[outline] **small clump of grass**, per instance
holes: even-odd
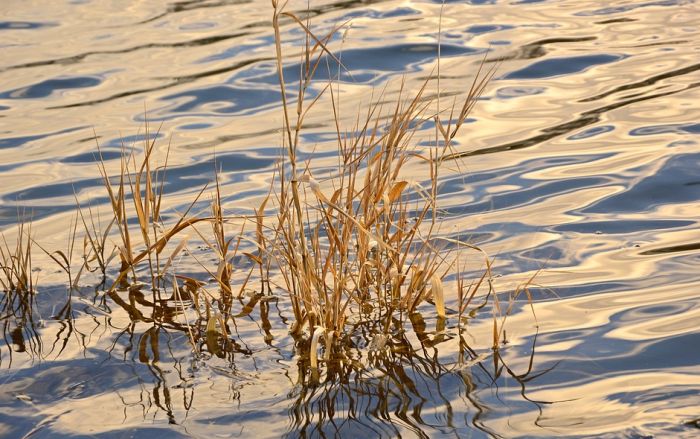
[[[65,250],[58,250],[51,252],[36,242],[35,243],[48,257],[56,263],[67,276],[67,284],[70,292],[76,289],[86,264],[87,259],[84,255],[83,262],[74,277],[73,263],[80,211],[79,210],[69,224],[67,241]]]
[[[16,293],[24,295],[34,293],[36,284],[38,279],[32,277],[32,263],[33,259],[32,255],[34,239],[32,233],[32,219],[26,220],[23,215],[18,215],[14,244],[10,244],[4,232],[0,233],[2,240],[0,244],[0,285],[5,293],[10,294]]]
[[[33,254],[34,238],[31,218],[27,218],[24,212],[18,214],[14,236],[9,234],[9,229],[0,233],[0,323],[8,348],[9,366],[12,364],[13,350],[9,345],[14,344],[17,352],[31,351],[32,354],[40,348],[41,342],[35,330],[36,321],[34,314],[38,273],[33,276]],[[0,349],[0,365],[3,365],[3,353]],[[29,348],[25,345],[30,344]]]
[[[99,272],[101,275],[101,282],[102,286],[106,282],[107,270],[111,260],[117,256],[118,252],[115,246],[111,246],[109,240],[110,234],[115,222],[116,218],[112,217],[104,229],[103,224],[99,209],[93,207],[89,201],[87,207],[87,213],[80,203],[76,194],[75,198],[77,214],[83,227],[83,241],[82,248],[84,265],[84,269],[91,273]]]

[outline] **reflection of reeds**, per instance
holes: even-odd
[[[534,367],[537,336],[533,337],[532,346],[524,349],[524,356],[529,358],[525,370],[519,370],[503,358],[498,350],[482,355],[473,350],[461,335],[452,342],[458,344],[459,355],[455,358],[448,348],[443,348],[453,360],[438,361],[440,347],[448,341],[439,325],[434,331],[427,331],[422,317],[417,312],[413,318],[419,342],[413,341],[403,333],[397,333],[386,339],[380,347],[372,346],[365,361],[329,361],[323,374],[300,363],[297,381],[289,396],[293,403],[289,410],[290,430],[299,436],[403,436],[406,428],[417,437],[429,437],[431,428],[443,435],[447,433],[459,437],[473,435],[474,428],[494,437],[500,437],[489,424],[490,417],[503,402],[493,388],[517,386],[523,401],[534,406],[541,414],[542,406],[552,402],[535,400],[529,396],[527,385],[533,380],[549,372],[552,368],[536,371]],[[357,337],[343,345],[344,356],[357,359],[365,351],[357,342],[371,345],[369,340]],[[365,321],[357,329],[359,334],[370,334],[377,329],[372,327],[373,322]],[[435,416],[436,407],[445,416]]]

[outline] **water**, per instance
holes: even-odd
[[[423,310],[425,331],[408,331],[387,357],[360,357],[354,365],[342,363],[313,378],[302,365],[283,319],[292,317],[284,295],[256,302],[251,315],[238,318],[234,347],[227,358],[193,359],[183,327],[130,320],[127,312],[87,286],[68,299],[54,264],[42,264],[35,319],[3,318],[0,437],[158,437],[397,436],[415,437],[697,436],[700,414],[700,310],[698,205],[700,45],[700,10],[694,1],[569,2],[564,1],[446,1],[442,22],[440,88],[465,93],[482,59],[499,70],[455,145],[458,158],[440,187],[444,235],[467,235],[496,258],[497,290],[508,291],[540,269],[533,288],[537,324],[523,301],[508,321],[508,343],[496,358],[489,348],[489,315],[472,320],[461,343],[453,336],[443,337],[429,308]],[[221,169],[228,212],[251,212],[267,190],[279,154],[281,118],[268,1],[23,2],[11,0],[0,4],[0,223],[5,229],[16,222],[18,208],[31,210],[38,241],[48,249],[63,248],[77,197],[96,206],[106,201],[96,164],[95,132],[110,172],[118,170],[120,145],[141,139],[144,119],[161,126],[157,150],[162,154],[171,142],[167,203],[181,210],[213,176],[215,159]],[[358,108],[387,84],[384,100],[394,102],[401,77],[415,91],[435,67],[441,1],[429,2],[365,1],[311,2],[312,28],[321,35],[341,23],[350,23],[330,44],[350,72],[342,72],[342,119],[350,127]],[[335,126],[321,106],[307,121],[302,154],[331,165]],[[282,29],[288,55],[287,81],[294,84],[296,48],[304,35],[289,22]],[[419,130],[417,141],[430,145],[432,129]],[[326,71],[310,86],[313,93],[325,86]],[[293,0],[288,9],[301,13],[307,5]],[[448,318],[448,333],[454,334],[456,322]],[[453,97],[442,96],[443,109]]]

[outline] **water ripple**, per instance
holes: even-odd
[[[496,352],[491,347],[494,307],[488,306],[459,323],[453,313],[440,323],[429,304],[407,319],[414,330],[395,335],[385,357],[366,352],[371,341],[354,335],[345,361],[324,366],[318,375],[309,372],[300,342],[289,335],[290,305],[278,288],[267,300],[245,296],[238,305],[248,313],[231,327],[232,358],[193,358],[183,327],[151,324],[128,313],[130,302],[148,306],[150,293],[123,292],[119,302],[91,286],[98,274],[86,272],[77,291],[52,286],[35,297],[40,318],[33,324],[18,311],[3,316],[4,338],[0,343],[0,436],[66,437],[70,436],[247,437],[359,436],[474,437],[694,437],[698,434],[700,297],[698,293],[700,168],[697,2],[686,0],[638,0],[608,4],[597,1],[557,2],[536,0],[478,1],[321,0],[288,5],[320,35],[342,25],[327,45],[343,63],[322,56],[317,78],[305,90],[311,100],[333,79],[337,113],[322,98],[306,116],[298,160],[313,160],[317,177],[331,177],[339,137],[353,140],[369,99],[379,103],[380,132],[401,94],[404,99],[424,85],[425,120],[408,142],[412,152],[423,155],[443,148],[433,116],[447,120],[449,107],[464,95],[482,61],[498,73],[450,146],[438,187],[438,235],[452,239],[444,249],[456,250],[456,239],[480,245],[493,259],[492,292],[514,311],[506,320],[507,342]],[[96,164],[100,157],[111,175],[118,174],[122,149],[140,151],[144,133],[126,137],[146,121],[164,122],[159,135],[151,134],[159,154],[170,148],[164,217],[175,220],[219,168],[226,214],[251,213],[266,195],[283,145],[270,2],[239,0],[174,0],[166,2],[44,2],[39,10],[32,2],[17,2],[0,22],[3,57],[0,64],[0,217],[4,238],[10,240],[19,214],[31,215],[38,242],[50,251],[64,247],[76,199],[105,215],[108,202]],[[306,34],[288,19],[281,22],[290,107],[304,61],[299,55]],[[459,265],[467,281],[481,272],[483,256],[465,251]],[[43,284],[62,285],[66,281],[51,262],[34,272]],[[428,168],[422,162],[406,169],[405,179],[430,187]],[[218,258],[194,243],[184,250],[216,268]],[[209,276],[199,265],[178,262],[177,271],[206,281]],[[237,276],[252,267],[249,257],[233,260]],[[266,213],[273,216],[278,194],[272,194]],[[0,291],[0,306],[10,306],[13,298]],[[204,195],[194,209],[208,209],[211,200]],[[445,303],[450,312],[457,307],[454,293]],[[441,53],[438,91],[437,48]],[[408,204],[420,196],[406,192]],[[331,114],[340,118],[338,133]]]

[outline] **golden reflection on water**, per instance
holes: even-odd
[[[22,298],[4,296],[0,436],[119,433],[237,436],[327,435],[492,436],[650,435],[692,437],[698,429],[687,423],[699,417],[700,358],[693,347],[698,345],[698,201],[699,39],[697,3],[682,0],[604,5],[600,2],[459,2],[444,5],[440,88],[463,92],[481,59],[499,63],[497,76],[456,142],[459,163],[446,168],[439,202],[446,211],[441,234],[470,238],[495,257],[496,289],[505,295],[536,272],[536,323],[524,302],[507,321],[508,342],[498,362],[489,348],[492,328],[488,315],[471,319],[460,339],[452,316],[442,332],[428,310],[412,324],[426,332],[408,332],[386,356],[374,355],[359,339],[347,355],[352,361],[329,365],[320,376],[310,376],[284,321],[290,310],[284,300],[256,302],[250,318],[241,316],[225,358],[193,359],[182,325],[154,326],[147,318],[134,320],[134,312],[87,287],[70,297],[59,288],[35,297],[44,304],[31,316]],[[81,203],[105,203],[94,159],[96,134],[105,151],[119,151],[121,137],[136,135],[145,118],[163,126],[159,154],[172,142],[170,161],[176,183],[168,193],[168,204],[183,207],[213,175],[213,169],[196,165],[233,151],[222,177],[229,210],[251,212],[266,193],[279,152],[281,122],[272,58],[269,2],[138,2],[2,5],[2,21],[36,27],[0,29],[0,225],[14,223],[18,205],[32,208],[37,239],[48,249],[62,246],[73,214],[74,188]],[[404,73],[408,90],[416,90],[433,68],[441,2],[313,2],[313,24],[320,32],[352,17],[350,30],[331,44],[358,79],[340,86],[341,119],[348,127],[373,93],[390,104],[398,98],[398,81]],[[332,164],[334,129],[325,103],[309,116],[302,150],[320,168]],[[65,278],[48,261],[38,262],[41,285],[61,285]],[[285,26],[286,49],[293,64],[302,37]],[[429,178],[420,164],[409,169],[419,182]],[[416,142],[432,142],[433,129],[417,133]],[[478,271],[480,259],[467,255],[466,270]],[[118,171],[119,160],[107,160],[108,172]],[[442,110],[451,103],[451,95],[441,97]],[[302,11],[306,4],[291,2],[292,10]]]

